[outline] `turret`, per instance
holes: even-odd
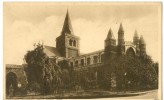
[[[105,53],[104,51],[105,55],[105,62],[107,62],[108,63],[110,58],[112,57],[112,52],[115,52],[116,48],[116,40],[110,27],[106,40],[105,38]]]
[[[133,42],[136,47],[136,54],[140,55],[139,54],[139,39],[138,35],[137,30],[135,30],[133,38]]]
[[[113,46],[111,45],[115,46],[116,44],[116,40],[110,27],[106,40],[105,41],[105,47],[109,46]]]
[[[142,35],[141,36],[139,42],[140,54],[140,56],[142,56],[146,55],[146,44]]]
[[[135,30],[133,38],[133,43],[136,44],[134,45],[139,44],[139,39],[138,35],[137,30]]]
[[[123,27],[121,22],[118,32],[118,45],[123,45],[124,43],[124,32]]]
[[[124,40],[124,32],[123,27],[121,22],[118,32],[118,42],[117,51],[118,55],[122,55],[125,51]]]

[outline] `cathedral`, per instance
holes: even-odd
[[[124,31],[122,23],[121,23],[119,28],[118,31],[118,38],[117,43],[116,45],[116,40],[113,34],[112,29],[109,29],[107,36],[104,40],[104,46],[105,47],[100,50],[91,52],[92,53],[85,54],[81,54],[80,51],[80,37],[76,36],[73,30],[70,19],[69,12],[67,11],[63,27],[60,35],[56,39],[56,47],[46,46],[48,45],[43,45],[43,50],[44,52],[55,64],[60,66],[62,70],[63,83],[65,84],[65,87],[73,87],[77,85],[82,87],[85,88],[92,88],[98,84],[98,86],[111,89],[118,87],[116,86],[121,86],[123,81],[119,80],[126,77],[120,77],[117,81],[116,78],[117,77],[116,73],[121,74],[120,76],[127,75],[127,71],[123,71],[124,69],[125,68],[120,69],[122,65],[118,65],[119,69],[115,68],[117,66],[110,64],[116,61],[112,59],[116,59],[119,57],[123,55],[134,58],[135,57],[142,57],[147,54],[146,53],[146,45],[142,35],[139,39],[139,37],[136,30],[134,33],[133,40],[133,42],[127,41],[124,40]],[[7,90],[5,91],[9,91],[9,88],[10,84],[14,84],[8,80],[15,80],[15,85],[20,83],[22,87],[26,87],[27,81],[27,77],[25,73],[25,68],[28,66],[25,64],[26,65],[22,65],[22,67],[14,65],[7,65],[6,68],[6,75],[7,77],[6,82],[6,86]],[[118,70],[121,72],[116,72],[116,70]],[[132,75],[132,79],[133,81],[133,77]]]
[[[67,67],[73,67],[74,69],[83,67],[102,66],[105,64],[106,64],[114,57],[121,55],[125,55],[133,57],[138,56],[144,56],[146,53],[146,44],[145,44],[143,36],[141,35],[139,39],[139,37],[136,30],[135,30],[133,38],[133,42],[124,40],[124,31],[122,23],[121,23],[119,28],[118,31],[118,44],[116,44],[116,40],[113,34],[112,29],[110,29],[105,40],[104,38],[104,48],[98,51],[94,51],[90,53],[86,54],[81,54],[80,51],[80,47],[79,40],[80,42],[80,37],[76,36],[74,32],[71,24],[71,20],[69,14],[69,12],[67,11],[63,27],[61,33],[61,35],[56,38],[56,47],[57,48],[44,45],[44,49],[45,53],[49,56],[49,58],[55,59],[56,63],[62,63],[63,60],[66,60],[68,62]]]
[[[122,88],[123,80],[119,80],[126,77],[127,73],[127,72],[124,66],[130,66],[128,65],[123,65],[122,64],[114,60],[116,59],[116,60],[120,57],[124,56],[132,58],[140,57],[144,57],[146,54],[146,45],[142,34],[139,39],[139,37],[136,30],[135,30],[133,38],[133,42],[124,40],[124,31],[122,23],[120,25],[118,31],[118,38],[117,43],[116,45],[116,40],[113,34],[112,29],[109,29],[107,36],[104,40],[104,47],[103,49],[86,54],[81,54],[80,51],[80,37],[76,36],[74,32],[71,24],[71,20],[69,14],[69,12],[67,11],[63,27],[61,33],[61,35],[56,38],[56,47],[57,48],[44,45],[44,51],[48,56],[51,60],[55,61],[61,68],[63,71],[63,77],[65,77],[64,82],[65,86],[70,84],[70,82],[75,85],[72,86],[78,85],[84,88],[94,87],[95,86],[104,87],[104,89],[115,89],[120,87]],[[116,78],[119,77],[116,73],[120,73],[120,78]],[[116,65],[112,64],[115,63]],[[70,81],[65,81],[68,80]],[[89,83],[90,85],[87,84]]]

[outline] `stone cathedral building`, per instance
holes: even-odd
[[[134,33],[133,40],[133,42],[124,40],[124,31],[122,23],[121,23],[119,28],[118,31],[118,44],[116,44],[116,39],[115,39],[113,34],[112,29],[110,29],[105,40],[104,38],[104,47],[106,47],[98,51],[94,51],[90,53],[86,54],[81,54],[80,51],[80,37],[76,36],[76,35],[73,31],[70,18],[68,11],[67,12],[62,30],[61,35],[56,38],[56,47],[57,48],[44,45],[44,50],[47,55],[51,58],[57,59],[55,60],[58,62],[59,62],[64,59],[68,61],[68,66],[70,66],[74,68],[89,67],[93,65],[93,66],[102,65],[105,63],[106,63],[110,62],[110,58],[114,57],[117,55],[137,56],[141,56],[146,54],[146,44],[145,44],[143,36],[142,36],[139,38],[136,30]]]
[[[63,27],[60,35],[56,39],[56,47],[52,47],[44,45],[44,50],[47,55],[58,64],[61,68],[66,69],[71,69],[75,71],[73,72],[76,72],[71,75],[70,75],[72,79],[77,80],[79,80],[79,84],[83,83],[83,81],[81,81],[81,76],[85,76],[86,75],[88,80],[92,80],[97,82],[102,80],[105,77],[115,77],[115,73],[114,70],[113,66],[110,65],[111,61],[111,59],[118,57],[121,55],[126,55],[132,57],[138,56],[142,56],[146,55],[146,45],[143,36],[138,37],[137,31],[134,32],[133,41],[133,42],[124,40],[124,31],[122,23],[120,25],[118,31],[118,40],[116,40],[113,34],[112,29],[109,29],[107,36],[104,40],[104,48],[98,51],[94,51],[90,53],[86,54],[81,54],[80,51],[80,37],[76,36],[76,33],[74,33],[71,23],[71,18],[70,20],[69,12],[67,11]],[[88,70],[92,70],[90,72],[86,71]],[[116,44],[116,41],[118,41],[118,44]],[[67,78],[68,78],[66,74],[65,74]],[[115,78],[113,78],[114,80],[115,82]],[[68,83],[70,82],[66,82],[66,84]]]
[[[92,80],[97,82],[102,80],[102,79],[108,75],[114,79],[110,82],[115,81],[115,74],[114,70],[110,64],[111,60],[112,59],[120,56],[121,55],[126,55],[132,57],[138,56],[142,56],[146,55],[146,44],[145,44],[143,36],[139,38],[136,30],[134,33],[133,40],[133,42],[127,41],[124,40],[124,31],[122,23],[120,25],[118,31],[118,40],[116,40],[111,29],[107,32],[107,36],[104,40],[104,48],[98,51],[94,51],[90,53],[86,54],[81,54],[80,51],[80,37],[76,36],[76,33],[74,33],[71,23],[69,12],[67,11],[63,27],[60,35],[56,39],[56,47],[53,47],[44,45],[44,51],[50,59],[54,61],[62,68],[63,72],[68,73],[69,73],[71,77],[68,77],[67,74],[62,74],[65,75],[66,79],[64,79],[66,86],[68,82],[73,82],[69,80],[79,80],[80,84],[84,82],[80,81],[80,76],[82,76],[87,75],[89,80]],[[14,68],[8,65],[9,66],[6,66],[6,85],[7,89],[8,89],[11,83],[7,81],[13,79],[13,77],[17,80],[15,84],[19,83],[20,84],[24,84],[21,82],[22,78],[22,77],[26,77],[25,76],[24,68],[17,66],[19,67],[14,67]],[[68,72],[68,68],[72,70],[77,73],[72,73]],[[81,73],[77,71],[79,70],[83,70],[83,72]],[[91,70],[93,70],[89,72],[85,69]],[[118,41],[118,44],[116,44],[116,41]],[[114,88],[115,84],[113,84]],[[24,73],[21,75],[19,74]],[[27,80],[28,79],[23,78]]]

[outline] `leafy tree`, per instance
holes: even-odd
[[[38,84],[40,88],[39,88],[40,90],[39,91],[43,94],[48,94],[53,92],[56,88],[56,85],[57,87],[60,86],[56,84],[60,83],[58,82],[61,78],[60,79],[61,71],[60,66],[59,66],[45,54],[43,50],[44,50],[43,45],[39,44],[38,44],[34,50],[30,51],[29,50],[25,56],[25,61],[26,61],[28,65],[26,69],[27,78],[28,82],[28,88],[32,87],[33,82],[34,83]]]
[[[117,86],[118,90],[121,90],[125,88],[128,89],[137,89],[152,88],[157,86],[157,82],[158,77],[156,72],[153,66],[154,65],[153,61],[150,56],[146,55],[145,56],[141,58],[142,57],[131,57],[124,55],[117,57],[113,59],[112,60],[110,64],[111,64],[111,66],[110,70],[112,70],[112,67],[115,70],[117,78]]]

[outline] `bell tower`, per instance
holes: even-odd
[[[139,39],[138,35],[137,30],[135,30],[133,38],[133,43],[136,47],[136,54],[139,55]]]
[[[67,11],[64,23],[61,34],[60,36],[56,38],[56,47],[57,49],[60,53],[62,57],[66,57],[67,58],[71,57],[75,57],[79,56],[79,37],[75,36],[73,30],[71,23],[71,20],[70,19],[68,9]]]
[[[118,55],[122,55],[125,51],[124,38],[124,32],[123,27],[121,22],[118,32],[118,39],[117,52]]]

